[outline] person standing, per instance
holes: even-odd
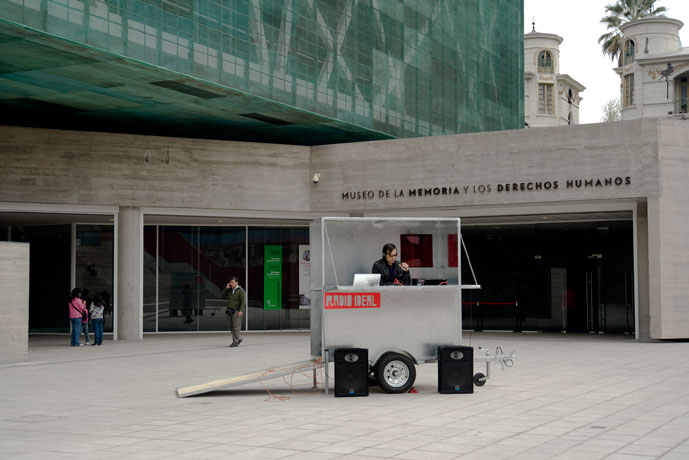
[[[381,273],[380,285],[411,285],[412,282],[408,264],[405,262],[400,263],[395,260],[398,255],[397,247],[392,243],[388,243],[383,246],[382,253],[382,258],[374,262],[370,273]]]
[[[93,304],[90,310],[91,318],[92,323],[94,331],[94,345],[98,346],[102,345],[103,335],[103,324],[104,320],[103,317],[105,306],[104,306],[102,298],[100,294],[95,294]]]
[[[239,286],[239,280],[236,276],[232,276],[226,286],[221,295],[223,297],[227,296],[227,306],[226,313],[228,316],[229,327],[232,334],[232,343],[228,347],[237,347],[243,341],[240,334],[241,324],[241,319],[246,306],[246,294],[242,287]]]
[[[85,309],[85,305],[81,297],[81,290],[75,287],[71,292],[69,306],[69,315],[71,326],[71,331],[70,338],[71,346],[84,346],[80,342],[80,333],[82,326],[82,314]]]
[[[84,289],[81,294],[81,298],[83,302],[85,314],[82,319],[81,331],[85,337],[85,345],[90,345],[89,338],[89,311],[93,300],[90,295],[88,289]]]
[[[183,304],[182,312],[186,318],[183,324],[188,324],[194,321],[192,317],[192,304],[193,292],[189,284],[190,283],[183,283],[182,296],[182,306]]]
[[[84,303],[83,311],[83,315],[81,325],[81,333],[83,333],[85,337],[85,345],[90,345],[89,338],[89,310]]]

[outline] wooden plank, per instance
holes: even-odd
[[[177,394],[179,398],[225,389],[245,384],[289,375],[299,371],[309,371],[323,367],[320,358],[300,362],[278,367],[273,367],[257,372],[227,379],[219,380],[197,385],[179,388],[177,390]]]

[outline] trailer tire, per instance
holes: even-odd
[[[415,367],[412,361],[408,356],[398,353],[385,353],[378,361],[375,366],[375,376],[379,386],[385,393],[404,393],[409,391],[413,385],[416,377],[416,372]]]
[[[474,376],[473,380],[475,385],[477,386],[481,386],[485,385],[487,379],[486,378],[484,374],[480,373],[476,373]]]

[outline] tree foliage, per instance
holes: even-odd
[[[622,37],[619,28],[626,23],[649,16],[660,16],[667,11],[665,7],[655,7],[656,0],[617,0],[615,3],[607,5],[605,9],[607,15],[602,18],[600,22],[607,27],[608,32],[599,37],[598,42],[602,47],[603,54],[609,56],[612,61],[619,57],[622,45],[621,41]]]
[[[601,118],[601,122],[611,122],[620,121],[621,117],[621,106],[619,97],[614,99],[612,99],[602,106],[602,110],[603,114]]]

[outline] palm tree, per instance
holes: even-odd
[[[602,50],[604,55],[608,55],[612,61],[619,57],[621,49],[621,34],[619,28],[624,24],[648,16],[658,16],[667,11],[665,7],[655,7],[656,0],[617,0],[616,3],[605,6],[606,15],[599,21],[607,27],[608,32],[599,37],[598,42],[602,44]]]

